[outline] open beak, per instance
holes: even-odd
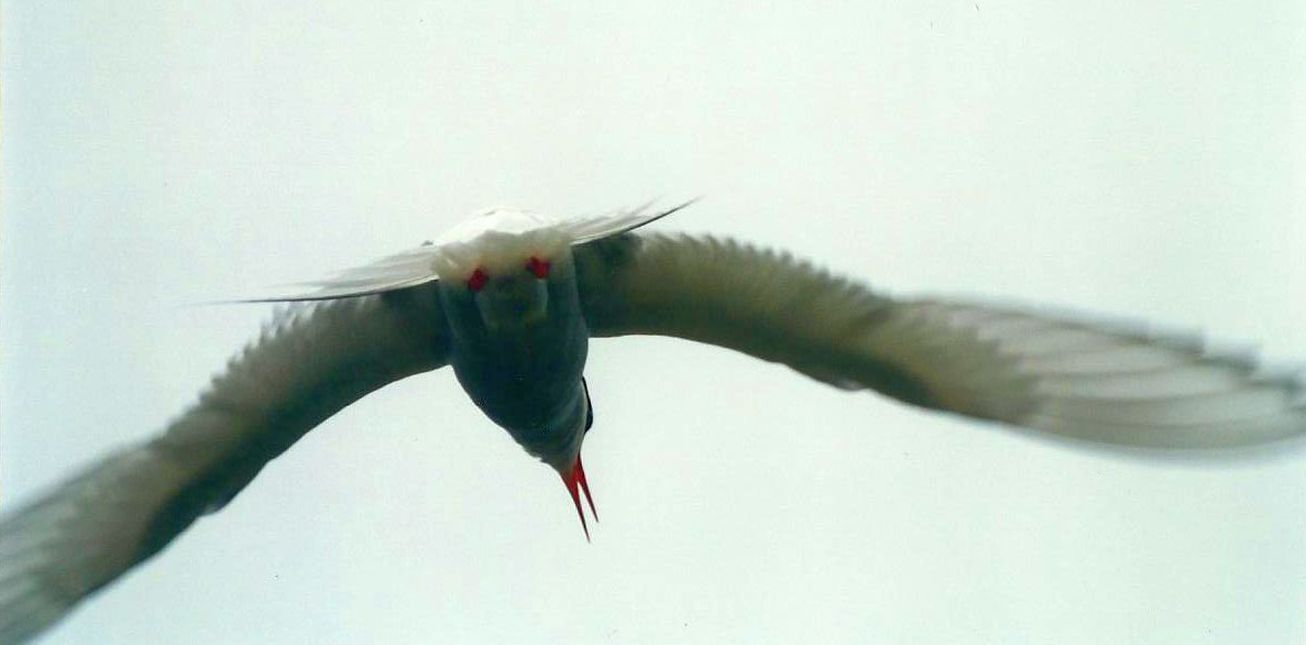
[[[559,471],[562,479],[574,504],[588,543],[591,539],[579,497],[582,490],[595,521],[599,521],[597,515],[579,454],[578,454],[570,467]]]

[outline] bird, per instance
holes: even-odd
[[[168,545],[199,517],[222,509],[272,460],[327,418],[369,393],[408,376],[449,366],[471,400],[529,454],[559,473],[587,540],[591,538],[585,511],[598,518],[581,459],[582,446],[596,419],[584,373],[590,339],[634,335],[670,336],[720,346],[779,364],[840,389],[873,391],[909,405],[1063,439],[1073,445],[1130,447],[1158,451],[1200,452],[1292,443],[1306,434],[1306,384],[1296,372],[1267,370],[1253,355],[1214,352],[1200,335],[1171,333],[1087,314],[966,299],[893,296],[781,252],[726,238],[655,232],[642,228],[689,206],[693,201],[662,209],[643,207],[592,217],[562,218],[507,207],[485,210],[418,247],[307,285],[308,290],[243,299],[239,302],[285,302],[256,340],[236,355],[193,404],[151,439],[111,454],[0,519],[0,643],[23,643],[57,622],[87,598]]]

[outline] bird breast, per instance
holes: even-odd
[[[476,405],[497,424],[509,432],[528,452],[547,461],[562,455],[573,456],[572,451],[584,429],[586,406],[581,380],[588,349],[588,331],[581,313],[571,261],[558,262],[547,280],[526,279],[502,285],[502,294],[489,286],[473,295],[452,285],[440,292],[452,337],[451,362],[459,382]],[[487,323],[486,309],[499,308],[517,324]],[[538,312],[533,304],[518,312],[522,303],[547,302]],[[543,295],[527,293],[535,289],[544,289]],[[476,302],[484,296],[495,302]]]

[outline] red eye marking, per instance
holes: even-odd
[[[481,268],[476,268],[467,280],[468,289],[474,292],[479,292],[485,285],[488,281],[488,276]]]
[[[550,268],[550,263],[546,261],[542,261],[536,257],[531,257],[526,265],[526,269],[532,273],[537,279],[545,279],[548,275]]]

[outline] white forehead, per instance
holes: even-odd
[[[499,207],[480,212],[445,232],[434,242],[437,246],[451,244],[463,244],[472,242],[489,233],[496,233],[508,235],[519,235],[557,227],[561,220],[528,210]]]

